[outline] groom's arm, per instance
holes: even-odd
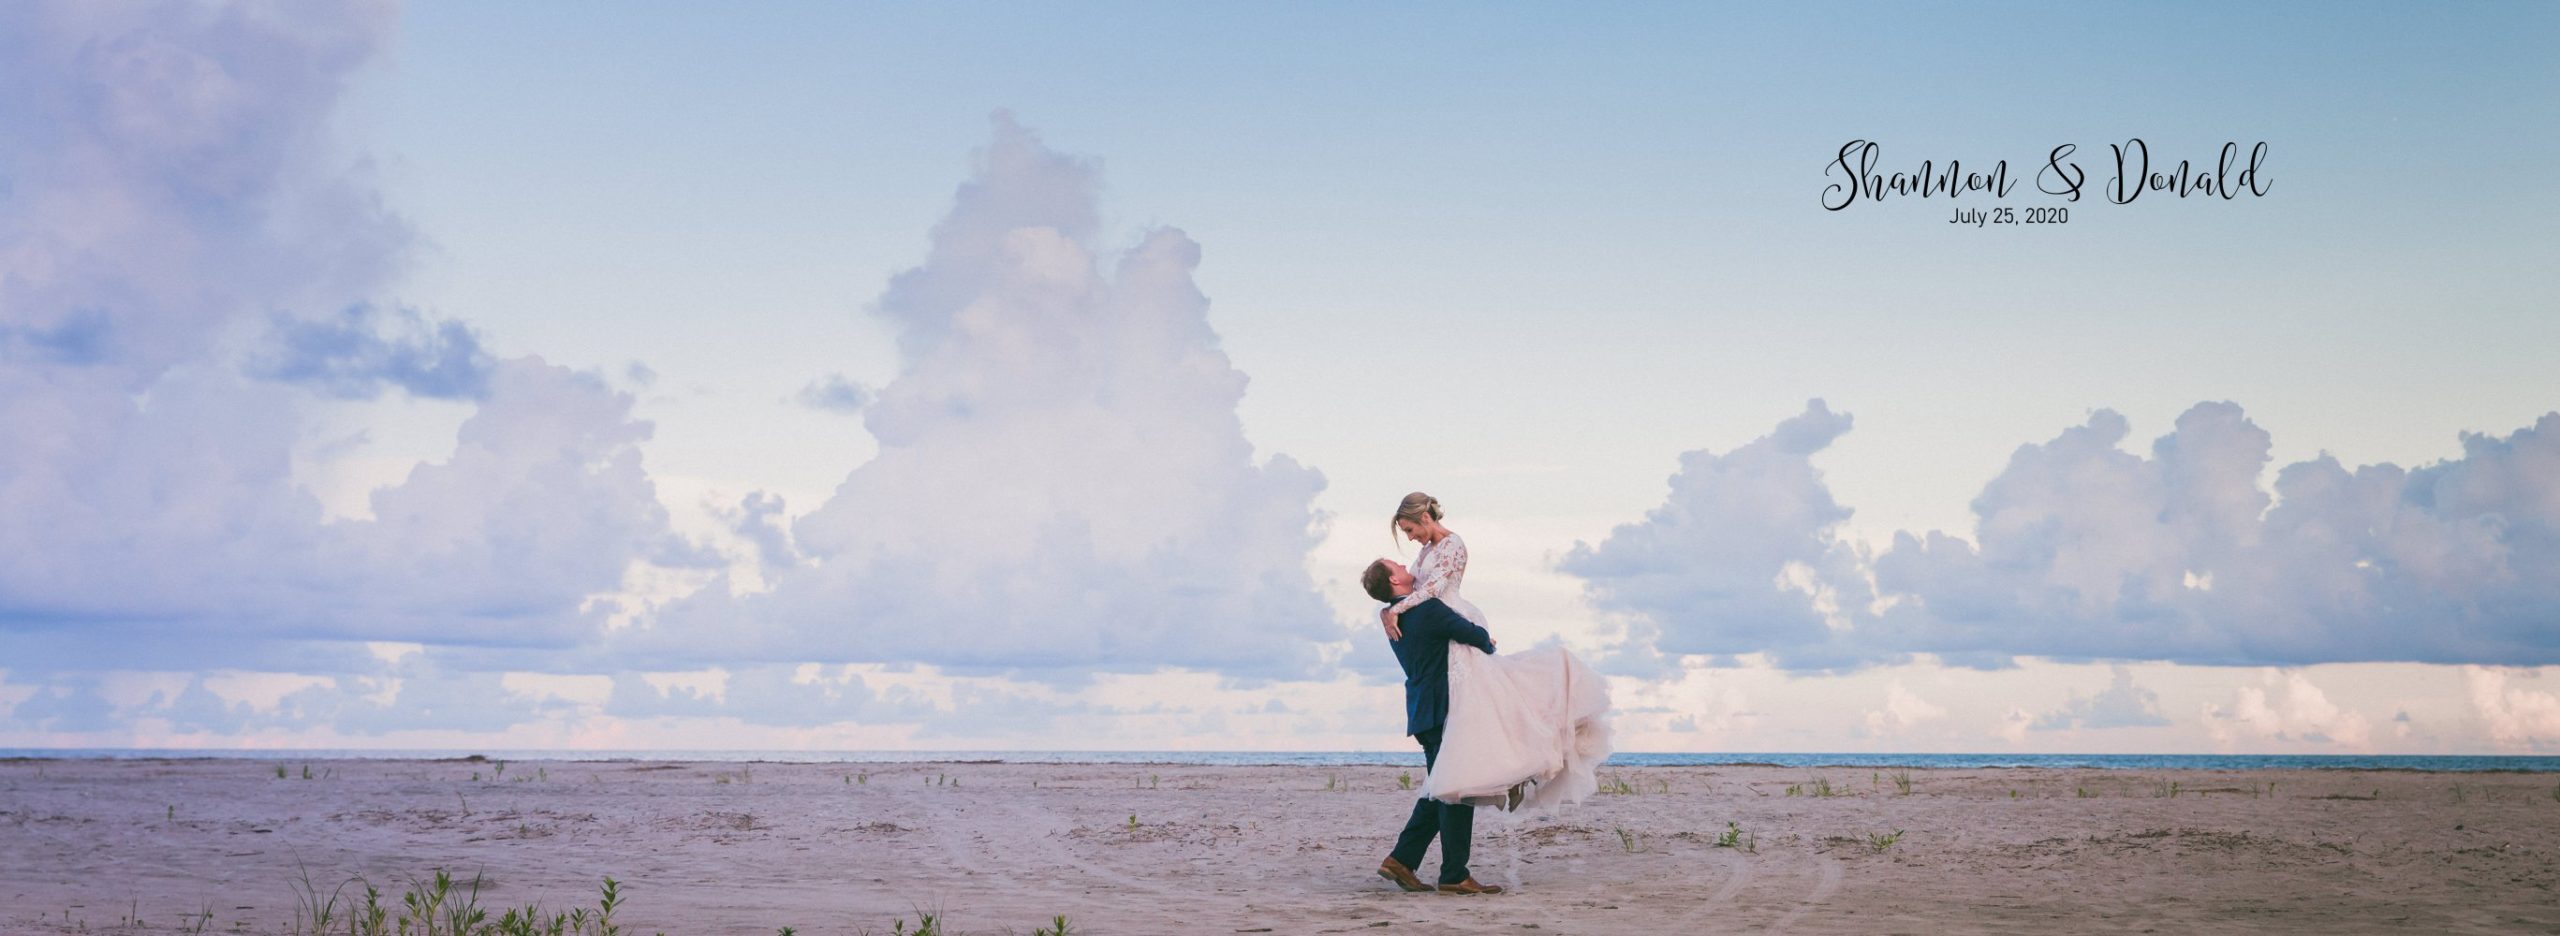
[[[1415,638],[1448,640],[1475,647],[1489,654],[1494,652],[1494,643],[1488,632],[1439,602],[1433,601],[1418,605],[1405,613],[1402,619],[1407,639]]]
[[[1487,630],[1460,616],[1451,611],[1450,635],[1449,639],[1475,647],[1490,655],[1495,652],[1494,643]]]

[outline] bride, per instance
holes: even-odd
[[[1521,653],[1497,656],[1453,641],[1447,657],[1449,708],[1436,763],[1423,781],[1422,794],[1433,799],[1509,808],[1541,808],[1579,801],[1597,791],[1596,768],[1610,754],[1609,699],[1606,682],[1586,664],[1559,645],[1549,644]],[[1479,627],[1487,625],[1483,612],[1460,595],[1468,554],[1461,538],[1441,524],[1442,511],[1436,498],[1417,491],[1404,497],[1392,521],[1396,531],[1422,546],[1411,570],[1415,580],[1413,592],[1380,612],[1389,639],[1401,639],[1396,617],[1422,600],[1436,598]]]

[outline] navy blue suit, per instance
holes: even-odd
[[[1436,765],[1436,754],[1448,711],[1447,659],[1452,642],[1467,644],[1491,654],[1494,644],[1486,631],[1434,598],[1425,600],[1404,611],[1397,620],[1402,637],[1389,643],[1406,675],[1407,730],[1424,749],[1427,771]],[[1470,851],[1473,807],[1420,797],[1390,856],[1410,870],[1418,868],[1434,836],[1440,839],[1444,851],[1437,882],[1451,885],[1468,879],[1467,859]]]
[[[1414,735],[1439,728],[1445,723],[1448,707],[1447,655],[1452,641],[1493,653],[1493,643],[1487,631],[1455,612],[1436,598],[1428,598],[1403,612],[1397,621],[1403,638],[1389,643],[1406,675],[1407,734]]]

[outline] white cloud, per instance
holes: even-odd
[[[356,162],[332,155],[324,140],[328,117],[348,82],[389,40],[397,7],[372,1],[286,8],[270,3],[147,5],[35,2],[11,4],[0,15],[0,34],[11,36],[10,54],[0,57],[0,84],[12,89],[0,107],[0,165],[5,165],[10,194],[0,215],[0,360],[60,380],[140,390],[165,369],[196,357],[242,316],[284,308],[339,308],[381,282],[401,264],[411,236],[405,223],[382,208]]]
[[[206,372],[163,380],[147,409],[114,399],[83,407],[88,434],[0,477],[0,506],[19,521],[0,528],[0,628],[38,639],[76,627],[87,649],[108,663],[149,665],[111,634],[154,635],[153,649],[201,665],[257,665],[254,640],[383,639],[565,647],[600,629],[604,612],[587,607],[589,596],[617,590],[633,563],[698,564],[717,559],[673,535],[637,452],[649,426],[629,418],[630,399],[589,377],[527,357],[498,364],[485,399],[446,459],[418,466],[398,485],[375,490],[367,519],[327,521],[315,500],[289,476],[294,401],[277,390]],[[39,407],[0,402],[0,420]],[[73,666],[85,661],[58,653],[48,662]]]
[[[2100,411],[2046,443],[2023,445],[1973,501],[1973,535],[1897,533],[1890,548],[1871,557],[1835,539],[1850,511],[1834,503],[1809,458],[1848,427],[1818,404],[1729,456],[1687,453],[1664,506],[1567,556],[1560,568],[1585,579],[1592,604],[1627,623],[1620,655],[1763,652],[1788,669],[1835,669],[1929,653],[1956,665],[2005,666],[2014,658],[2158,660],[2215,665],[2381,661],[2536,664],[2560,660],[2560,631],[2546,625],[2560,614],[2560,411],[2504,437],[2465,433],[2463,457],[2407,470],[2387,463],[2349,471],[2327,456],[2283,466],[2270,491],[2257,481],[2269,459],[2270,437],[2231,403],[2198,403],[2143,456],[2118,449],[2130,427],[2117,413]]]
[[[2083,697],[2074,692],[2064,706],[2035,718],[2031,726],[2035,730],[2096,729],[2164,726],[2171,723],[2161,711],[2159,696],[2153,691],[2135,684],[2129,668],[2120,665],[2113,668],[2109,687],[2093,696]]]
[[[899,689],[875,690],[859,674],[842,667],[790,666],[770,665],[727,672],[716,695],[680,685],[661,686],[635,672],[616,674],[603,714],[626,718],[679,717],[732,717],[751,724],[798,726],[851,722],[916,722],[939,714],[940,708],[919,694]]]
[[[2560,560],[2560,413],[2502,439],[2466,433],[2464,457],[2409,471],[2387,464],[2348,471],[2326,456],[2281,468],[2271,494],[2256,482],[2268,458],[2269,436],[2229,403],[2204,403],[2190,409],[2144,459],[2115,449],[2128,427],[2107,411],[2045,445],[2023,447],[1976,501],[1976,544],[1933,533],[1926,541],[1903,535],[1874,565],[1882,589],[1916,598],[1887,613],[1881,632],[1893,644],[1915,650],[2182,661],[2213,664],[2365,661],[2536,662],[2560,655],[2560,633],[2539,625],[2560,607]]]
[[[2246,739],[2326,745],[2359,750],[2368,748],[2371,739],[2370,722],[2364,715],[2338,706],[2304,672],[2262,669],[2259,686],[2243,686],[2236,689],[2229,705],[2206,703],[2201,712],[2209,735],[2219,745],[2229,747],[2233,741]]]
[[[634,652],[757,661],[892,661],[1079,674],[1097,668],[1194,667],[1247,676],[1310,676],[1345,634],[1303,568],[1320,523],[1311,506],[1323,477],[1282,455],[1257,461],[1236,412],[1247,381],[1222,352],[1192,275],[1200,249],[1178,230],[1154,229],[1114,257],[1097,244],[1094,167],[1045,149],[1031,133],[999,114],[995,137],[934,235],[925,263],[894,278],[875,311],[897,327],[904,365],[861,411],[880,451],[849,474],[830,500],[791,525],[794,562],[775,568],[782,540],[766,534],[769,590],[736,597],[724,581],[670,607],[623,644]],[[751,501],[739,523],[762,524]]]
[[[118,724],[115,707],[99,690],[99,677],[94,674],[79,674],[56,679],[17,700],[8,713],[8,722],[34,731],[61,734],[80,734],[106,731]]]
[[[2483,723],[2488,740],[2503,748],[2542,751],[2560,748],[2560,693],[2509,685],[2510,671],[2472,665],[2463,669],[2473,709]],[[2520,675],[2538,675],[2530,671],[2523,671]]]
[[[409,228],[382,206],[359,161],[332,150],[326,129],[343,89],[391,37],[394,9],[369,3],[282,6],[251,3],[145,6],[56,3],[11,4],[0,18],[11,52],[0,58],[0,179],[0,439],[0,651],[23,670],[143,666],[274,666],[280,653],[339,668],[361,658],[343,650],[286,649],[285,643],[382,637],[451,643],[566,646],[597,630],[611,610],[592,600],[616,591],[636,564],[702,565],[720,558],[671,534],[637,451],[650,426],[631,417],[629,396],[534,356],[495,361],[468,326],[373,304],[409,256]],[[373,492],[371,518],[333,521],[295,475],[295,455],[318,407],[395,388],[410,395],[477,401],[450,456],[414,467],[403,482]]]
[[[1834,500],[1810,458],[1850,429],[1850,418],[1813,399],[1804,412],[1781,423],[1775,431],[1721,456],[1703,449],[1682,454],[1667,498],[1638,522],[1618,526],[1598,545],[1577,543],[1558,567],[1585,580],[1589,601],[1604,613],[1623,616],[1639,647],[1669,656],[1689,654],[1727,656],[1766,651],[1790,668],[1828,668],[1863,663],[1835,641],[1829,617],[1841,608],[1861,608],[1869,601],[1854,545],[1838,541],[1837,529],[1852,513]]]
[[[1943,718],[1948,714],[1946,709],[1919,696],[1907,688],[1898,679],[1889,683],[1883,707],[1866,711],[1864,719],[1865,737],[1875,739],[1903,736],[1921,723]]]
[[[98,738],[146,721],[190,733],[512,731],[534,719],[680,709],[770,725],[976,717],[972,705],[874,692],[853,674],[831,683],[784,669],[812,659],[1035,670],[1057,678],[1173,666],[1251,677],[1320,674],[1345,634],[1303,569],[1322,522],[1311,506],[1322,476],[1282,456],[1256,458],[1235,411],[1246,381],[1223,354],[1192,276],[1199,249],[1177,230],[1157,230],[1116,252],[1098,242],[1094,167],[1051,152],[1006,118],[921,266],[894,279],[875,311],[898,328],[904,368],[876,391],[836,374],[809,399],[862,416],[883,450],[814,512],[791,523],[778,496],[752,493],[720,517],[749,544],[766,591],[735,599],[723,578],[653,618],[647,603],[671,575],[729,566],[730,558],[673,533],[639,453],[651,431],[626,391],[531,355],[500,359],[469,325],[382,301],[411,252],[409,227],[382,206],[359,161],[331,150],[326,125],[346,85],[389,40],[392,10],[362,3],[288,10],[251,2],[166,8],[24,3],[0,12],[14,49],[0,63],[13,91],[0,114],[0,439],[0,657],[11,661],[11,726],[40,736]],[[315,413],[390,392],[468,405],[449,454],[428,458],[333,517],[295,473],[347,446],[310,443]],[[718,696],[568,674],[628,672],[627,653],[674,670],[735,660]],[[112,670],[168,675],[147,700],[110,697]],[[280,683],[246,697],[192,673],[237,671]],[[978,707],[1038,708],[1016,689],[968,685]],[[635,620],[652,628],[606,645],[605,631]],[[655,374],[635,362],[622,376],[645,385]]]
[[[542,692],[518,691],[501,671],[456,667],[445,652],[433,648],[389,659],[370,671],[332,676],[327,683],[296,690],[280,698],[273,713],[260,713],[241,705],[234,711],[240,720],[229,726],[207,726],[218,731],[273,728],[293,730],[323,729],[342,736],[372,736],[432,729],[491,733],[575,711],[576,704]]]
[[[2038,718],[2021,707],[2012,705],[2008,707],[1998,722],[1993,734],[2013,744],[2024,744]]]

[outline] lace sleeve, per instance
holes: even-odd
[[[1429,549],[1429,555],[1422,557],[1415,571],[1417,579],[1415,590],[1392,606],[1393,612],[1400,614],[1424,600],[1439,597],[1462,580],[1467,561],[1466,548],[1462,540],[1453,533]]]

